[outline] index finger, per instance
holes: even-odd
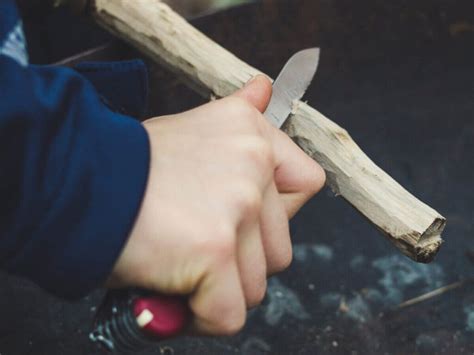
[[[275,128],[271,130],[272,140],[276,163],[276,167],[274,175],[275,183],[280,194],[283,199],[287,213],[290,218],[315,194],[321,190],[325,183],[326,177],[324,170],[317,162],[310,157],[299,147],[283,132]]]

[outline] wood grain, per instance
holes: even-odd
[[[305,103],[298,102],[294,108],[294,112],[283,128],[296,143],[308,154],[321,164],[327,173],[327,183],[337,196],[341,196],[349,202],[387,236],[392,243],[403,253],[418,262],[431,262],[442,244],[441,234],[447,221],[436,211],[419,200],[411,194],[369,159],[345,130]],[[154,60],[172,70],[185,79],[192,88],[209,97],[223,97],[242,87],[248,80],[260,72],[239,59],[197,30],[168,6],[159,0],[94,0],[92,12],[98,23],[133,45]]]

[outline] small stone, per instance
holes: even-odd
[[[160,348],[160,354],[163,355],[173,355],[174,353],[174,349],[172,347],[168,346],[163,346],[161,347]]]
[[[338,347],[338,342],[337,341],[333,341],[332,344],[333,347]]]
[[[339,311],[342,313],[347,313],[350,309],[344,298],[342,298],[339,306]]]

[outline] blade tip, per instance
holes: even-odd
[[[302,51],[312,55],[318,57],[319,59],[320,51],[320,47],[310,47],[312,48],[308,48]]]

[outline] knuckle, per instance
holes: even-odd
[[[274,162],[274,156],[273,151],[271,145],[268,141],[263,138],[257,137],[253,137],[245,140],[242,149],[246,159],[251,162],[256,166],[264,171],[267,170],[273,170]]]
[[[244,99],[237,97],[229,97],[227,103],[228,107],[227,108],[229,113],[228,117],[237,122],[243,124],[246,129],[252,132],[257,133],[261,132],[260,122],[260,118],[261,114],[254,106]]]
[[[213,228],[207,228],[198,235],[200,235],[197,240],[196,252],[202,255],[207,255],[210,259],[211,264],[219,264],[227,260],[234,255],[236,246],[235,241],[235,232],[232,227],[224,223],[215,223]]]
[[[257,187],[253,184],[247,183],[240,186],[236,188],[235,197],[235,203],[238,210],[251,215],[260,213],[262,206],[263,202],[263,198],[261,193]]]
[[[232,235],[222,234],[215,236],[213,245],[211,249],[211,256],[213,257],[214,261],[220,264],[222,262],[226,262],[234,256],[236,246],[235,239]]]
[[[229,97],[228,100],[228,108],[232,115],[236,116],[240,119],[246,119],[251,118],[251,119],[255,118],[256,114],[256,109],[249,102],[244,99],[237,97]]]

